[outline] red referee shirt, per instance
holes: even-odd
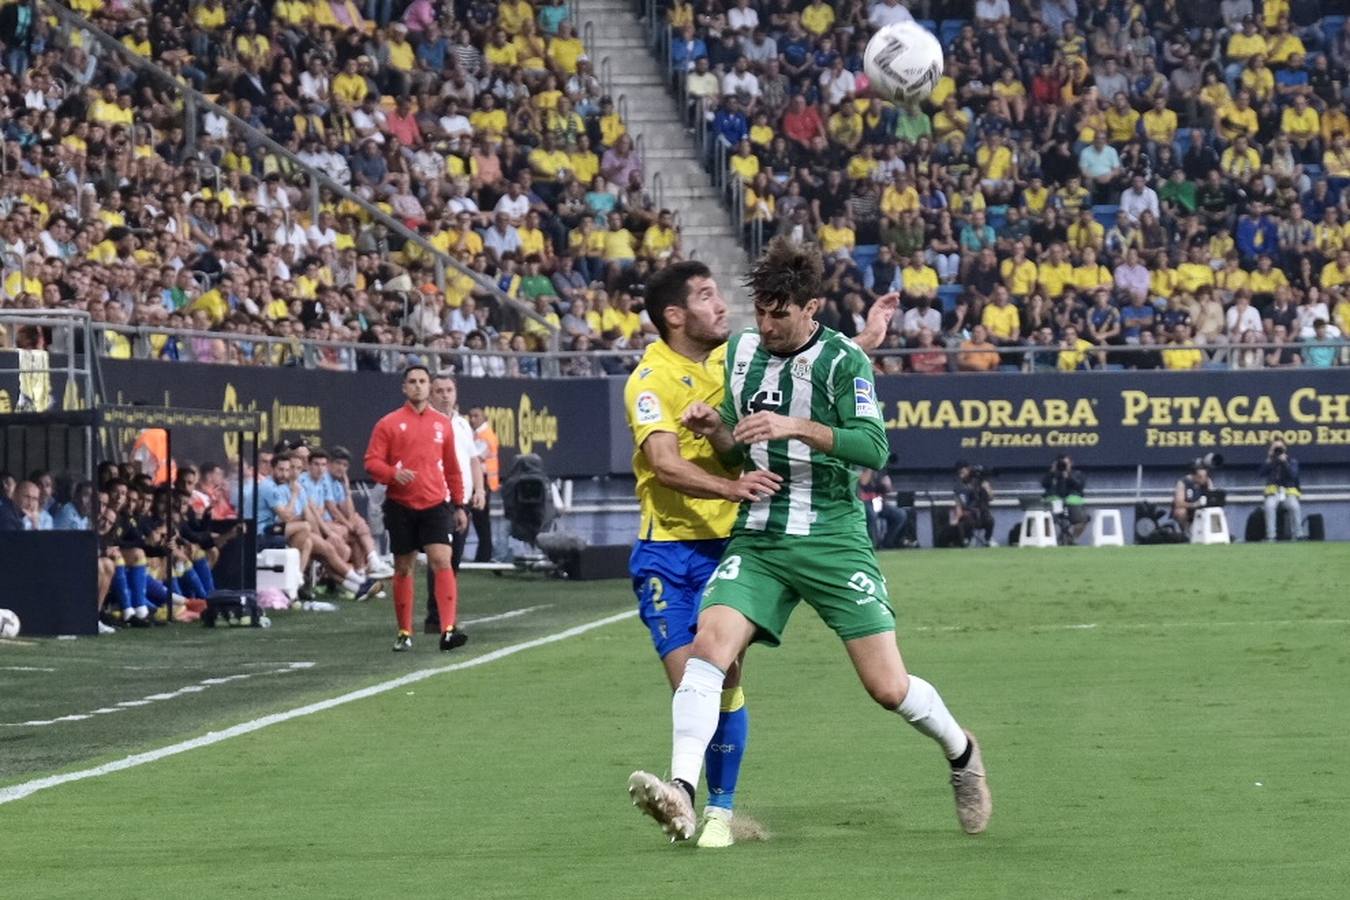
[[[365,469],[374,480],[387,486],[387,497],[403,506],[421,510],[449,501],[457,505],[464,505],[463,483],[455,451],[453,430],[449,418],[427,405],[420,414],[409,403],[405,405],[383,417],[374,427],[364,460]],[[416,472],[415,480],[405,485],[397,484],[395,477],[402,468]]]

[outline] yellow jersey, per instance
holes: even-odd
[[[720,345],[701,363],[678,354],[660,339],[647,348],[635,371],[629,376],[624,391],[625,410],[634,441],[633,469],[641,512],[639,539],[655,541],[685,541],[723,539],[730,535],[738,510],[737,504],[722,500],[692,498],[661,484],[641,448],[652,433],[665,432],[676,435],[681,456],[709,474],[734,480],[738,475],[724,466],[708,441],[683,427],[678,420],[687,407],[697,401],[718,408],[723,399],[726,346]]]
[[[1035,288],[1039,276],[1037,263],[1025,257],[1020,263],[1009,257],[1000,264],[1000,273],[1010,293],[1015,296],[1022,297],[1030,295]]]

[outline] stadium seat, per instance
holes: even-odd
[[[940,285],[938,289],[938,296],[939,302],[944,312],[950,312],[955,306],[963,291],[963,287],[959,285],[947,284],[949,285]]]
[[[1343,27],[1346,17],[1345,15],[1329,15],[1323,17],[1321,21],[1322,28],[1328,45],[1333,44],[1338,34]]]
[[[857,245],[854,249],[852,257],[859,270],[864,271],[871,266],[877,257],[879,250],[879,245]]]
[[[963,19],[950,19],[942,21],[938,34],[940,42],[944,48],[949,47],[967,21]]]
[[[1094,205],[1092,209],[1094,219],[1105,228],[1109,229],[1115,225],[1116,217],[1119,211],[1119,205],[1110,204],[1108,205]]]
[[[938,34],[938,24],[935,20],[927,19],[916,19],[917,24],[934,34]]]

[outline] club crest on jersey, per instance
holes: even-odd
[[[748,361],[744,360],[735,362],[733,375],[744,375],[748,370]]]
[[[444,444],[444,436],[442,427],[438,422],[434,426],[434,443],[439,444]]]
[[[653,424],[662,420],[660,403],[655,394],[649,391],[644,391],[637,396],[635,406],[636,420],[638,424]]]
[[[876,403],[873,384],[865,378],[854,378],[855,398],[855,414],[860,417],[881,418]]]
[[[693,388],[693,381],[691,376],[686,375],[681,377],[681,381],[686,387]]]
[[[800,358],[793,361],[791,368],[791,374],[794,379],[806,380],[810,380],[813,366],[811,360]]]

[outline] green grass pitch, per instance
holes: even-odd
[[[58,786],[0,806],[0,897],[314,897],[675,897],[1342,898],[1350,881],[1350,551],[1333,545],[891,552],[881,559],[896,603],[907,664],[936,684],[958,718],[982,738],[996,806],[989,832],[975,838],[960,834],[937,748],[865,698],[835,638],[802,606],[779,650],[751,649],[745,683],[752,724],[738,807],[769,830],[770,839],[714,853],[671,844],[629,805],[623,786],[631,769],[668,767],[670,698],[644,630],[633,618],[117,773]],[[633,602],[624,582],[575,584],[474,575],[464,578],[464,615],[471,620],[534,606],[529,612],[477,625],[465,654],[443,657],[420,634],[413,654],[390,654],[392,614],[387,602],[345,607],[337,615],[285,614],[268,631],[176,627],[94,640],[0,642],[0,788],[150,750],[418,670],[459,661],[628,610]],[[12,723],[81,713],[157,693],[173,696],[87,719],[21,728]],[[178,688],[241,673],[250,675],[179,695]]]

